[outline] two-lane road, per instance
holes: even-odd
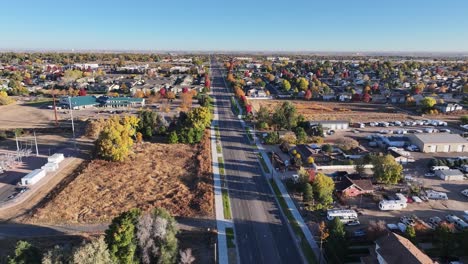
[[[230,95],[224,81],[222,65],[215,62],[211,70],[213,77],[212,85],[213,95],[216,99],[216,103],[218,111],[219,126],[225,165],[226,178],[228,183],[232,214],[238,251],[241,263],[303,263],[297,245],[288,230],[287,224],[281,215],[272,193],[265,178],[262,174],[254,149],[249,143],[240,121],[233,115],[230,105]]]

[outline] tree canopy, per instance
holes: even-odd
[[[397,163],[394,158],[394,157],[388,154],[383,156],[371,156],[371,163],[373,166],[372,170],[377,181],[387,184],[395,184],[399,182],[402,178],[402,173],[403,169],[402,165]]]

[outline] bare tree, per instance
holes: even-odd
[[[179,251],[180,257],[180,259],[179,264],[191,264],[197,259],[193,256],[192,252],[192,250],[191,248],[187,248],[187,249]]]

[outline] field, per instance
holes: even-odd
[[[305,101],[290,101],[296,106],[298,113],[303,115],[308,120],[344,120],[352,122],[367,122],[374,121],[397,120],[403,120],[408,119],[408,115],[403,113],[391,105],[385,105],[361,103],[339,102],[327,102]],[[262,106],[272,109],[278,105],[283,103],[285,101],[277,100],[250,100],[251,104],[256,112]]]
[[[51,194],[49,200],[43,203],[35,209],[25,221],[39,223],[89,223],[108,222],[120,213],[136,207],[146,210],[156,207],[163,207],[170,211],[172,215],[191,217],[213,215],[213,198],[209,135],[207,133],[202,143],[195,147],[187,145],[177,144],[172,145],[144,143],[135,147],[134,154],[124,162],[118,163],[99,160],[93,160],[79,173],[77,177],[64,188],[60,188]]]
[[[45,127],[50,126],[54,121],[54,111],[47,109],[41,109],[39,104],[12,104],[5,106],[0,106],[0,129],[28,128]],[[48,104],[46,103],[40,103],[43,104]]]

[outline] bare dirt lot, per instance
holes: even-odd
[[[143,143],[142,145],[135,147],[134,154],[124,162],[119,163],[96,160],[90,162],[69,185],[50,195],[50,199],[37,208],[24,220],[28,222],[43,223],[84,223],[107,222],[120,213],[136,207],[146,210],[156,207],[163,207],[170,211],[173,216],[200,216],[213,215],[213,201],[211,167],[209,140],[207,133],[202,143],[197,146],[191,146],[179,144],[172,145]]]
[[[54,117],[54,111],[49,109],[42,109],[36,105],[11,104],[6,106],[0,106],[0,129],[28,128],[43,127],[49,126],[53,123]]]
[[[306,101],[290,101],[296,106],[298,113],[303,115],[307,120],[346,120],[352,122],[366,122],[375,121],[398,120],[408,119],[410,117],[405,113],[403,113],[391,105],[381,104],[377,104],[342,102],[328,102]],[[272,109],[276,106],[286,101],[280,100],[250,100],[251,104],[256,112],[262,106]]]

